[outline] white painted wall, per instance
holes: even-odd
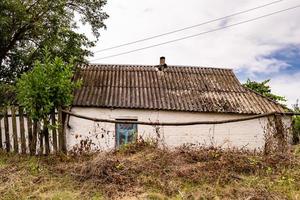
[[[164,144],[170,147],[174,147],[186,144],[212,145],[225,147],[236,147],[240,148],[244,147],[250,149],[263,149],[265,143],[264,136],[264,132],[267,122],[267,118],[261,118],[247,121],[218,125],[197,125],[178,127],[159,127],[159,138],[156,132],[156,127],[143,125],[138,125],[138,137],[149,138],[153,139],[157,138]],[[224,120],[244,117],[246,115],[229,114],[207,113],[178,112],[170,111],[157,111],[145,110],[123,109],[84,108],[80,107],[73,107],[72,112],[82,115],[91,117],[107,119],[136,119],[140,121],[158,122],[180,122],[218,120]],[[68,150],[79,144],[81,140],[91,139],[94,143],[92,149],[105,150],[115,148],[115,125],[108,123],[99,123],[74,117],[69,117],[69,127],[66,131],[67,143]],[[290,117],[285,118],[286,127],[290,125]]]

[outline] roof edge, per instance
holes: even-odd
[[[226,112],[208,111],[197,111],[189,110],[191,111],[186,110],[170,109],[162,109],[146,108],[128,107],[121,107],[107,106],[103,106],[85,105],[80,105],[72,104],[71,107],[74,108],[78,107],[79,108],[91,108],[108,109],[113,109],[111,110],[117,109],[121,109],[136,110],[140,110],[157,111],[174,112],[180,112],[197,113],[215,114],[227,114],[244,115],[251,115],[264,114],[262,113],[246,113],[230,112]]]
[[[258,95],[263,98],[264,98],[269,101],[281,107],[285,110],[287,109],[287,110],[291,111],[291,109],[290,109],[284,105],[278,102],[277,102],[274,100],[255,91],[251,89],[246,87],[241,84],[242,86],[243,87],[247,90],[256,94],[257,95]]]
[[[141,64],[113,64],[97,63],[90,63],[86,64],[82,64],[79,66],[126,66],[143,67],[157,67],[158,65]],[[224,70],[233,71],[233,68],[217,67],[201,66],[184,65],[168,65],[168,67],[181,67],[198,68],[213,69],[217,69]]]

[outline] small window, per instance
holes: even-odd
[[[136,141],[137,135],[137,124],[127,124],[117,123],[116,126],[116,147],[122,146],[122,145],[130,143]],[[118,119],[116,120],[129,121],[136,121],[138,120],[126,119]]]

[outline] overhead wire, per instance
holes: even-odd
[[[218,21],[222,20],[239,15],[243,14],[259,9],[279,3],[285,0],[278,0],[276,1],[275,1],[265,4],[252,8],[242,11],[237,12],[232,14],[214,19],[204,22],[190,26],[189,26],[171,31],[164,33],[141,39],[134,41],[125,43],[110,47],[94,51],[94,53],[97,53],[114,49],[130,45],[146,41],[150,40],[164,36],[187,30],[194,28],[212,23]]]
[[[206,34],[219,31],[225,29],[236,26],[254,21],[281,13],[289,11],[300,7],[300,4],[298,5],[284,9],[266,14],[261,16],[238,22],[236,23],[225,26],[219,28],[213,29],[196,34],[183,37],[182,37],[164,42],[139,48],[133,50],[122,52],[120,53],[107,56],[98,58],[91,60],[91,62],[104,59],[110,58],[131,53],[140,51],[160,46],[167,44],[172,43],[179,41],[184,40]]]

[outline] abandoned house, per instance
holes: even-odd
[[[159,65],[154,66],[134,65],[103,65],[92,64],[79,67],[74,79],[82,79],[82,86],[75,91],[74,102],[70,111],[76,114],[95,118],[132,121],[165,122],[216,121],[234,119],[260,114],[274,112],[285,112],[284,108],[279,104],[242,86],[231,69],[182,66],[170,66],[165,63],[165,57],[161,57]],[[207,145],[217,145],[225,147],[246,147],[250,149],[261,149],[265,146],[266,130],[268,126],[267,117],[232,123],[183,126],[152,126],[146,125],[96,122],[71,116],[69,116],[66,129],[67,145],[69,150],[85,141],[91,141],[92,148],[103,150],[115,148],[127,143],[134,141],[138,138],[149,139],[154,139],[170,147],[176,147],[184,144]],[[286,127],[290,122],[290,116],[283,116]]]

